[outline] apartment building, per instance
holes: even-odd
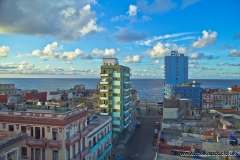
[[[86,157],[87,160],[97,160],[95,159],[102,160],[108,160],[111,155],[112,143],[112,130],[111,132],[112,126],[112,118],[109,116],[88,116],[88,127],[90,131],[87,136],[87,145],[89,149],[89,152],[87,156]]]
[[[12,131],[26,133],[29,137],[21,145],[21,149],[20,153],[26,158],[34,160],[68,160],[73,159],[84,160],[89,151],[86,144],[86,136],[89,132],[87,125],[87,108],[74,108],[70,110],[66,110],[62,109],[57,111],[48,109],[47,110],[43,109],[23,109],[15,111],[1,110],[0,113],[0,131]]]
[[[131,108],[130,103],[131,105],[130,94],[131,87],[130,74],[130,68],[125,66],[119,65],[118,59],[114,58],[103,58],[103,62],[101,66],[101,70],[100,93],[100,115],[111,116],[113,121],[112,120],[112,125],[113,137],[114,139],[118,137],[119,135],[123,137],[124,136],[125,136],[128,130],[129,124],[131,121],[131,111],[130,113]]]
[[[228,108],[237,109],[239,105],[238,99],[239,93],[234,91],[218,91],[220,92],[216,92],[212,93],[213,97],[213,108]]]
[[[164,98],[168,98],[168,99],[173,95],[180,95],[182,99],[183,98],[191,99],[192,101],[192,108],[196,109],[200,109],[201,107],[201,90],[200,83],[196,82],[197,81],[188,82],[188,57],[183,54],[179,53],[176,51],[171,51],[170,55],[165,56],[164,60],[165,66],[165,73],[164,94]]]
[[[213,97],[212,93],[217,92],[221,91],[220,90],[219,88],[204,88],[206,89],[202,89],[202,97],[201,99],[202,109],[209,109],[213,108]]]
[[[233,86],[229,88],[228,87],[229,91],[233,91],[238,92],[238,105],[237,110],[240,110],[240,86],[234,85],[236,86]]]
[[[132,88],[130,96],[131,102],[130,107],[131,105],[131,111],[130,111],[132,116],[131,117],[131,123],[129,125],[129,132],[131,132],[135,129],[137,121],[136,117],[137,115],[137,109],[139,105],[140,100],[138,94],[137,90],[133,89]]]
[[[2,94],[6,94],[9,98],[12,94],[13,95],[16,93],[15,84],[0,84],[0,95]]]

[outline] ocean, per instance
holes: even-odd
[[[49,92],[52,91],[56,91],[57,88],[62,89],[69,89],[74,87],[75,85],[80,84],[84,84],[87,89],[95,89],[100,79],[88,78],[0,78],[0,83],[7,84],[15,84],[15,87],[19,89],[25,90],[29,89],[36,89],[40,91],[45,91]],[[155,102],[162,101],[163,99],[163,87],[164,79],[131,79],[132,81],[132,88],[136,89],[138,92],[141,101]],[[231,86],[240,85],[240,80],[238,79],[193,79],[196,81],[200,82],[202,88],[217,88],[226,89]]]

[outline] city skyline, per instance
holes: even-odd
[[[0,70],[1,78],[99,78],[102,58],[109,57],[118,58],[120,64],[131,68],[132,78],[164,78],[164,56],[174,50],[189,56],[189,79],[231,79],[240,77],[240,22],[235,17],[240,14],[239,8],[240,4],[238,0],[229,1],[225,0],[219,1],[195,0],[162,0],[108,1],[87,0],[83,2],[79,2],[75,0],[63,1],[59,2],[54,0],[48,3],[38,0],[31,1],[31,3],[26,1],[5,1],[1,1],[0,14]]]

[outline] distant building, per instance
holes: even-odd
[[[39,102],[47,102],[47,92],[39,92],[35,90],[31,90],[30,93],[26,93],[25,98],[25,100],[37,100],[37,98]]]
[[[181,54],[176,51],[172,51],[170,55],[169,56],[165,56],[165,73],[164,94],[164,98],[168,98],[168,99],[173,95],[180,95],[182,99],[183,98],[191,99],[192,101],[192,108],[196,109],[200,109],[201,107],[201,90],[200,83],[196,82],[197,81],[188,82],[188,57],[183,54]]]
[[[128,128],[131,121],[131,111],[130,113],[131,108],[130,103],[131,105],[130,95],[131,87],[130,74],[131,76],[130,69],[130,68],[125,66],[119,65],[118,59],[114,58],[103,58],[103,62],[101,66],[101,70],[100,93],[100,109],[101,107],[100,115],[102,115],[111,116],[113,121],[112,122],[113,137],[114,139],[118,137],[118,135],[124,137],[128,131]]]
[[[16,93],[15,84],[0,84],[0,95],[2,94],[6,94],[9,98],[12,94],[13,95]]]
[[[129,125],[129,131],[131,132],[135,129],[137,121],[136,117],[137,115],[137,108],[139,105],[140,99],[139,99],[137,90],[133,89],[132,88],[130,97],[131,101],[130,105],[131,107],[131,111],[130,109],[131,117],[131,123]]]
[[[239,103],[238,105],[239,101],[238,103],[239,97],[239,93],[234,91],[218,91],[220,92],[216,92],[212,93],[213,97],[213,108],[221,108],[219,109],[223,108],[238,109]]]
[[[0,94],[0,103],[7,103],[8,102],[8,98],[6,94]]]
[[[238,105],[237,110],[240,110],[240,86],[236,86],[238,85],[234,86],[230,88],[227,88],[231,91],[238,92]]]
[[[86,160],[93,159],[108,159],[109,156],[111,156],[112,142],[112,118],[109,116],[88,116],[88,127],[90,131],[87,136],[87,147],[89,148],[89,152],[87,156],[86,155]]]
[[[165,67],[165,84],[171,84],[175,85],[179,83],[188,82],[188,57],[183,54],[179,53],[176,51],[171,51],[171,54],[167,56],[166,55],[164,59]]]

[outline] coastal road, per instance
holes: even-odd
[[[147,105],[150,109],[150,111],[146,111],[144,115],[139,116],[137,119],[141,122],[141,126],[140,128],[136,128],[132,136],[129,140],[126,145],[123,149],[120,157],[124,160],[131,160],[131,156],[134,155],[134,160],[151,160],[154,158],[153,141],[157,139],[152,136],[154,135],[155,123],[158,121],[160,121],[160,117],[157,113],[157,107],[153,105]],[[137,157],[135,156],[137,153]],[[143,107],[140,108],[144,109]]]

